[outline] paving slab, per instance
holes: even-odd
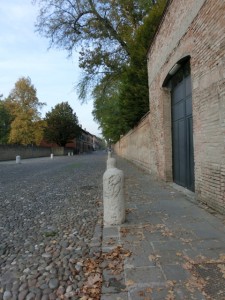
[[[156,179],[124,159],[117,157],[117,166],[125,172],[126,220],[121,226],[103,227],[103,236],[102,249],[104,253],[110,243],[110,250],[119,245],[131,253],[124,258],[119,281],[123,284],[117,289],[111,285],[111,289],[107,289],[105,285],[109,277],[103,280],[102,300],[117,300],[121,299],[132,300],[162,300],[166,299],[177,300],[225,300],[225,294],[225,217],[214,212],[196,201],[193,193],[189,193],[175,186]]]
[[[101,300],[128,300],[128,296],[127,293],[118,293],[114,294],[110,293],[112,294],[103,294],[101,298]]]

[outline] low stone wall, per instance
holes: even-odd
[[[65,149],[62,147],[53,147],[55,148],[47,147],[30,146],[14,145],[0,145],[0,161],[14,160],[15,159],[17,155],[21,156],[21,159],[29,158],[44,157],[48,157],[52,153],[57,156],[65,155],[69,152],[73,152],[72,151],[71,149]]]

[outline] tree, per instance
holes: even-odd
[[[94,99],[94,109],[93,113],[95,118],[99,123],[107,137],[117,142],[121,134],[125,134],[128,130],[134,127],[139,121],[149,110],[148,74],[147,73],[147,60],[146,56],[147,50],[154,36],[156,30],[161,18],[166,2],[165,0],[159,0],[156,5],[154,5],[148,15],[144,18],[143,22],[134,33],[133,40],[130,44],[130,57],[129,64],[124,64],[123,68],[121,71],[120,76],[115,76],[107,79],[107,75],[95,88],[93,93]],[[111,113],[114,106],[115,114]],[[117,118],[117,122],[115,122],[115,118]]]
[[[70,56],[73,51],[79,49],[80,55],[80,67],[85,71],[81,87],[85,87],[85,84],[91,80],[96,79],[96,75],[100,79],[106,74],[119,74],[124,64],[129,62],[130,50],[134,34],[138,27],[142,24],[144,19],[153,6],[154,1],[148,0],[53,0],[33,0],[40,3],[41,7],[37,21],[36,26],[38,32],[50,40],[50,46],[54,46],[68,50]],[[80,95],[85,97],[85,92]]]
[[[161,18],[166,2],[165,0],[158,0],[156,5],[154,5],[149,13],[145,18],[142,25],[141,24],[135,33],[132,48],[131,46],[130,64],[124,67],[124,71],[121,77],[120,93],[121,103],[121,108],[123,113],[123,117],[126,121],[128,127],[131,128],[136,125],[143,115],[145,115],[149,110],[149,97],[148,84],[147,63],[147,59],[146,54],[149,46],[154,37],[157,28]]]
[[[42,141],[43,132],[45,124],[41,119],[39,109],[45,104],[38,101],[36,94],[36,90],[32,84],[30,78],[21,77],[15,84],[14,89],[10,93],[8,97],[5,102],[7,108],[10,113],[13,117],[13,119],[11,123],[11,127],[9,137],[9,143],[17,143],[25,145],[32,144],[38,144]]]
[[[118,82],[111,83],[110,85],[105,86],[103,81],[102,85],[98,85],[95,89],[93,94],[95,98],[94,105],[93,114],[95,119],[101,126],[103,135],[107,141],[111,140],[113,142],[117,141],[120,137],[120,135],[125,133],[128,129],[122,117],[119,95]]]
[[[80,52],[79,64],[83,71],[83,76],[78,86],[80,99],[87,99],[87,95],[91,94],[94,98],[95,104],[94,116],[99,122],[104,132],[108,135],[112,133],[114,139],[124,133],[124,131],[133,127],[149,109],[147,67],[147,63],[146,56],[148,47],[153,37],[167,0],[57,0],[56,0],[35,0],[41,3],[41,8],[38,20],[36,26],[40,34],[50,39],[52,46],[56,46],[68,50],[70,55],[76,50]],[[112,108],[116,109],[116,116],[112,114]],[[100,117],[100,111],[105,115]],[[116,101],[109,104],[110,101]],[[113,121],[117,118],[117,122]],[[106,105],[105,109],[102,108]]]
[[[9,137],[10,129],[10,125],[12,121],[12,117],[9,112],[5,104],[5,101],[0,99],[0,144],[7,144]],[[1,99],[1,94],[0,97]]]
[[[69,102],[63,102],[61,103],[56,105],[51,111],[46,114],[45,120],[47,125],[45,130],[44,137],[48,142],[54,142],[63,147],[70,141],[80,135],[80,130],[78,119],[76,115],[77,114],[73,112],[73,110],[68,103]]]

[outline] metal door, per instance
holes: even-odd
[[[174,182],[193,191],[194,191],[194,162],[193,139],[193,131],[192,108],[192,95],[191,80],[189,64],[186,64],[177,72],[171,80],[171,84],[172,116],[172,136],[173,158],[173,178]]]

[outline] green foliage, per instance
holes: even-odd
[[[36,95],[36,90],[32,84],[30,78],[21,77],[15,84],[14,89],[10,92],[9,97],[5,100],[5,104],[9,112],[13,117],[13,119],[11,123],[11,127],[8,141],[11,143],[16,143],[25,145],[32,144],[39,144],[42,140],[45,123],[41,120],[39,110],[45,103],[40,103]]]
[[[10,125],[12,121],[12,117],[13,118],[10,114],[10,113],[5,104],[5,101],[0,99],[0,144],[7,144],[9,137],[10,129]]]
[[[166,0],[162,0],[155,4],[151,9],[148,15],[144,18],[143,23],[136,31],[130,52],[131,52],[130,60],[130,64],[124,68],[124,72],[121,76],[121,81],[120,96],[121,108],[128,127],[131,128],[136,125],[143,115],[147,113],[149,109],[149,96],[148,85],[147,62],[146,53],[147,55],[147,50],[153,38],[161,17],[163,11],[165,6]]]
[[[78,119],[76,115],[73,111],[73,110],[68,103],[69,102],[63,102],[61,103],[56,105],[51,111],[46,114],[45,120],[47,125],[45,131],[44,135],[45,139],[49,142],[54,142],[58,144],[60,146],[64,146],[70,141],[76,137],[80,136],[80,128],[78,124]]]
[[[145,17],[152,8],[154,1],[148,0],[77,0],[71,1],[67,0],[34,0],[34,2],[40,4],[40,9],[38,18],[36,24],[36,28],[39,33],[49,39],[50,45],[68,50],[70,55],[77,50],[80,52],[80,67],[84,70],[85,74],[83,80],[84,81],[96,80],[96,76],[100,80],[105,74],[120,73],[122,66],[129,61],[130,53],[130,44],[132,44],[134,35],[138,27],[142,24]],[[81,97],[86,96],[82,92]]]
[[[148,48],[153,38],[166,3],[166,0],[159,0],[157,4],[152,7],[148,15],[143,19],[143,23],[137,28],[134,34],[133,39],[129,44],[130,59],[128,64],[124,64],[120,74],[110,78],[106,76],[96,88],[93,94],[95,103],[95,108],[93,112],[95,118],[103,129],[103,135],[107,138],[116,141],[119,139],[120,135],[125,133],[136,125],[139,121],[149,110],[149,97],[148,84],[147,63],[147,59],[146,57]],[[115,86],[115,82],[117,82],[116,89],[114,88],[110,89],[110,85]]]
[[[96,121],[97,121],[101,124],[103,137],[104,136],[108,142],[110,140],[114,142],[118,140],[121,134],[125,133],[128,129],[123,121],[119,96],[118,92],[119,88],[119,85],[117,81],[113,82],[108,82],[105,78],[100,85],[97,86],[94,91],[94,97],[95,97],[93,114]]]
[[[149,109],[147,67],[146,55],[148,47],[152,40],[167,0],[72,0],[35,0],[40,3],[41,7],[36,26],[39,33],[48,38],[52,45],[68,50],[70,54],[79,49],[79,64],[83,71],[83,76],[78,86],[80,93],[80,99],[85,100],[91,93],[94,98],[94,116],[102,128],[104,136],[108,139],[116,140],[128,130],[134,126]]]

